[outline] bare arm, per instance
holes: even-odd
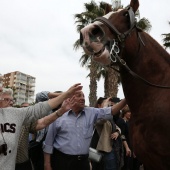
[[[122,99],[120,102],[112,106],[111,110],[112,114],[113,115],[114,115],[120,111],[126,104],[126,99]]]
[[[131,158],[131,151],[128,145],[126,140],[122,142],[124,143],[123,144],[125,148],[126,152],[126,156],[130,156]]]
[[[52,170],[51,163],[51,154],[45,153],[44,151],[44,170]]]
[[[36,130],[37,131],[42,129],[46,127],[53,122],[59,117],[63,115],[61,114],[63,114],[70,109],[70,107],[68,99],[64,101],[61,107],[61,108],[54,112],[49,115],[42,118],[37,121]]]

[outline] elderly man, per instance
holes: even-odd
[[[90,170],[89,162],[88,157],[89,147],[93,132],[94,123],[95,123],[97,119],[104,118],[108,119],[111,115],[115,114],[126,105],[126,100],[124,99],[114,106],[105,108],[101,108],[85,107],[85,99],[84,94],[82,91],[74,96],[74,98],[71,98],[70,101],[74,100],[74,103],[69,111],[63,114],[63,116],[58,119],[49,126],[48,132],[46,138],[44,147],[45,157],[45,170],[57,169],[62,170]],[[52,167],[51,166],[50,154],[53,153],[54,159]]]
[[[64,92],[60,95],[59,96],[45,102],[41,102],[32,106],[21,108],[15,108],[11,107],[5,108],[9,102],[12,103],[13,101],[10,95],[5,94],[5,88],[0,94],[0,164],[1,170],[14,170],[15,168],[15,162],[17,150],[18,141],[21,130],[22,125],[25,124],[35,121],[47,115],[48,115],[49,111],[55,108],[66,99],[71,96],[78,92],[82,89],[82,87],[79,83],[72,86],[65,92]],[[61,116],[61,113],[57,112],[57,117]]]

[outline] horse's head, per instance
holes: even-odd
[[[114,59],[114,56],[118,54],[120,51],[120,47],[119,47],[121,44],[126,38],[134,27],[135,23],[135,17],[134,13],[135,13],[139,6],[139,4],[138,0],[131,0],[130,7],[125,9],[119,10],[117,12],[113,12],[111,11],[104,16],[102,17],[97,18],[94,22],[87,26],[82,29],[80,35],[80,43],[84,49],[85,53],[92,56],[94,60],[105,65],[109,65]]]

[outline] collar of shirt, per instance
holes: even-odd
[[[67,113],[67,115],[72,114],[74,114],[76,116],[75,112],[72,112],[74,111],[70,109]],[[84,109],[80,111],[78,115],[79,116],[83,115],[81,114],[85,114],[85,113]]]

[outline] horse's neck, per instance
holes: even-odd
[[[145,47],[136,35],[136,39],[131,37],[129,37],[127,43],[126,41],[123,57],[125,60],[130,69],[141,77],[150,82],[154,84],[168,86],[170,86],[170,77],[169,79],[170,71],[170,55],[151,37],[147,34],[145,33],[141,33],[141,37],[145,45]],[[160,95],[161,91],[159,88],[155,88],[145,84],[146,83],[136,78],[127,71],[127,69],[122,69],[122,71],[121,75],[123,88],[125,96],[127,99],[129,104],[132,105],[136,102],[134,110],[137,111],[138,107],[139,109],[143,101],[147,101],[149,103],[154,100],[155,96]],[[123,65],[122,68],[124,68]]]
[[[132,33],[134,34],[130,36],[127,41],[125,45],[125,49],[123,54],[124,56],[123,57],[129,66],[136,71],[141,71],[143,70],[148,71],[152,69],[153,71],[153,75],[155,72],[155,67],[160,70],[160,72],[166,68],[170,71],[169,67],[170,63],[170,56],[167,52],[158,42],[154,40],[151,36],[144,32],[139,33],[141,38],[141,40],[140,41],[139,35],[135,32]],[[132,37],[136,36],[135,37],[135,38]]]

